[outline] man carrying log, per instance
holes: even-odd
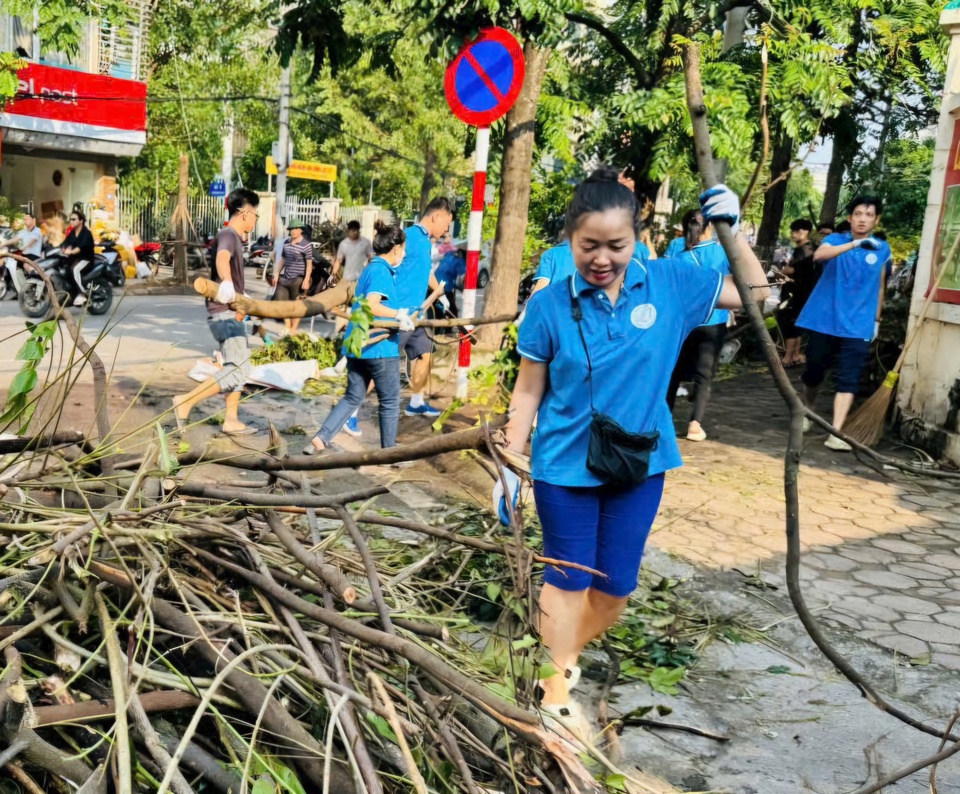
[[[211,278],[218,284],[215,298],[206,300],[209,329],[219,345],[223,361],[221,373],[216,377],[209,378],[188,394],[173,397],[173,407],[178,429],[183,430],[193,407],[201,401],[222,392],[226,394],[226,411],[222,431],[227,436],[255,435],[257,429],[244,425],[239,419],[238,412],[241,394],[249,372],[249,354],[243,313],[229,308],[232,301],[244,292],[244,237],[255,228],[258,217],[259,196],[251,190],[237,187],[227,198],[227,208],[230,218],[227,226],[217,234],[214,249],[214,261],[211,267]]]
[[[429,290],[436,290],[438,283],[432,271],[432,240],[437,240],[447,233],[453,218],[453,208],[447,197],[436,197],[428,204],[419,223],[407,229],[406,255],[398,272],[396,285],[399,305],[407,307],[416,307],[422,303]],[[427,402],[425,396],[430,374],[430,361],[433,350],[433,342],[421,326],[412,331],[401,333],[399,345],[412,364],[411,389],[413,393],[405,412],[407,416],[435,417],[442,413]],[[446,297],[441,297],[440,301],[446,310],[449,305]]]

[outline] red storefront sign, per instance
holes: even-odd
[[[147,85],[142,82],[31,63],[18,72],[17,96],[7,100],[0,126],[103,139],[127,140],[145,137],[147,113],[146,103]]]

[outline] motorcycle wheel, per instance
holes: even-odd
[[[113,288],[109,281],[104,278],[99,278],[90,286],[88,302],[90,315],[102,315],[108,312],[112,304],[113,296]]]
[[[488,273],[486,270],[482,270],[478,275],[477,286],[478,289],[485,289],[489,283],[490,278]]]
[[[0,279],[0,301],[4,300],[15,292],[10,282],[8,275],[5,272]]]
[[[52,304],[45,285],[43,281],[33,278],[29,278],[24,281],[24,286],[18,300],[21,313],[30,318],[39,318],[47,316],[52,309]]]
[[[126,279],[125,265],[126,264],[119,260],[112,265],[110,270],[109,279],[115,287],[122,289],[125,285]]]

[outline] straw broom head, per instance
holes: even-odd
[[[869,447],[876,445],[882,436],[885,424],[885,420],[899,377],[899,371],[893,370],[887,374],[882,385],[863,404],[844,425],[843,429],[844,433],[859,443]]]

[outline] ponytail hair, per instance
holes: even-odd
[[[641,227],[640,206],[634,193],[619,182],[619,171],[606,166],[600,166],[588,178],[577,187],[565,216],[564,230],[568,240],[578,227],[583,215],[617,209],[627,212],[631,218],[635,233],[639,234]]]
[[[381,255],[388,253],[397,246],[405,244],[406,236],[403,230],[398,225],[388,225],[378,220],[374,223],[374,238],[372,244],[374,254]]]
[[[701,211],[698,209],[691,209],[683,217],[683,234],[685,241],[685,249],[689,250],[699,243],[705,226]]]

